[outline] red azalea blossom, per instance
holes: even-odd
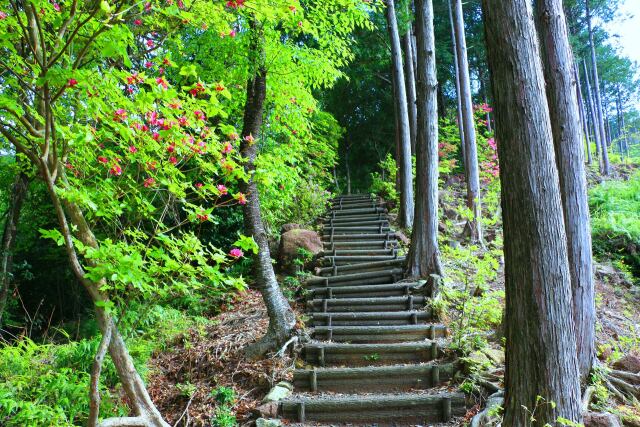
[[[168,86],[166,81],[163,77],[160,77],[156,78],[156,83],[161,86],[164,88],[162,89],[167,89]]]
[[[142,79],[138,74],[139,73],[134,73],[127,77],[127,83],[130,85],[134,85],[139,83],[143,80]]]
[[[136,147],[134,146],[129,146],[129,152],[132,153],[132,154],[137,152],[138,151]]]
[[[153,63],[151,61],[147,61],[146,63],[145,61],[145,67],[147,68],[151,68],[153,67]]]
[[[157,132],[153,132],[152,136],[152,140],[153,139],[157,141],[160,140],[160,134]]]
[[[0,11],[0,20],[3,20],[7,18],[8,16],[8,14],[3,11]]]
[[[201,188],[203,187],[203,183],[199,182],[197,182],[196,184],[195,182],[195,187],[197,188]]]
[[[169,159],[169,162],[173,164],[174,165],[176,165],[178,162],[177,158],[173,156],[172,155]]]
[[[227,154],[231,152],[232,150],[232,146],[230,142],[225,142],[223,145],[222,152],[223,154]]]
[[[142,25],[142,21],[141,19],[137,19],[135,20],[134,21],[134,25],[138,26]]]
[[[178,119],[178,123],[182,126],[186,126],[188,125],[188,121],[186,117],[184,116],[183,116]]]
[[[220,92],[225,90],[225,87],[222,85],[218,83],[215,88],[216,91]]]
[[[290,5],[289,8],[290,11],[294,13],[296,13],[296,7],[292,5]]]
[[[196,218],[202,222],[207,221],[209,217],[208,218],[208,214],[204,213],[200,214],[198,214],[197,213]]]
[[[229,35],[230,37],[234,38],[236,35],[236,31],[234,30],[230,30]]]
[[[218,186],[217,184],[217,189],[220,194],[220,195],[224,195],[228,194],[228,190],[226,186],[221,184],[219,184]]]
[[[172,66],[172,63],[169,58],[165,57],[163,60],[163,65],[168,66]]]
[[[150,39],[146,41],[146,43],[147,47],[152,48],[154,45],[154,41]]]
[[[54,10],[56,10],[58,12],[62,11],[61,10],[60,5],[56,2],[54,2],[53,5]]]
[[[251,144],[255,142],[255,138],[251,135],[253,134],[250,134],[246,136],[245,135],[244,140],[247,142]]]
[[[194,117],[195,115],[196,119],[203,121],[205,120],[205,115],[202,111],[198,110],[195,110],[194,113]]]
[[[144,7],[145,11],[147,12],[151,11],[152,6],[150,2],[147,2]]]
[[[114,121],[119,122],[120,122],[124,121],[127,117],[127,111],[121,108],[119,109],[117,109],[114,113]]]
[[[243,257],[244,254],[243,251],[237,248],[234,248],[230,250],[229,255],[234,258],[239,258]]]
[[[179,101],[175,101],[169,104],[169,108],[174,109],[180,109],[181,107],[181,103]]]
[[[109,170],[109,172],[111,175],[118,176],[122,174],[122,170],[120,166],[116,164]]]
[[[154,185],[155,183],[155,179],[151,177],[144,180],[143,186],[146,188],[148,188]]]
[[[172,144],[167,147],[167,152],[171,153],[175,152],[175,145]]]
[[[147,168],[150,170],[156,170],[157,166],[157,162],[155,161],[150,161],[152,162],[147,162]]]
[[[67,86],[71,88],[77,85],[78,83],[78,81],[74,78],[70,78],[67,83]]]
[[[237,200],[239,204],[244,205],[247,203],[246,195],[245,194],[240,192],[241,193],[237,193],[235,197]]]
[[[104,156],[99,156],[97,159],[99,162],[104,164],[108,163],[108,159]]]

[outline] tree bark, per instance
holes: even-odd
[[[483,0],[484,25],[495,108],[495,121],[499,155],[504,233],[506,309],[505,316],[506,332],[505,413],[503,426],[543,426],[547,423],[554,425],[559,416],[580,423],[580,385],[571,302],[571,285],[559,182],[554,153],[552,132],[545,90],[539,47],[529,0]],[[535,421],[530,421],[531,413],[535,413]]]
[[[415,154],[417,119],[416,96],[415,76],[413,54],[414,56],[411,40],[412,37],[410,27],[405,35],[402,39],[404,47],[405,57],[405,75],[407,92],[407,96],[409,119],[410,133],[411,151],[412,155]]]
[[[254,177],[256,167],[255,163],[258,153],[258,143],[254,140],[260,135],[264,105],[266,95],[267,73],[265,62],[264,37],[260,24],[253,21],[251,25],[252,37],[250,43],[250,75],[247,85],[247,95],[245,107],[240,152],[245,162],[245,170],[249,177],[248,181],[241,184],[241,190],[246,194],[247,202],[243,208],[244,223],[247,233],[253,237],[258,247],[258,253],[254,255],[256,283],[262,294],[269,318],[268,330],[265,336],[246,350],[249,357],[259,357],[272,350],[276,349],[289,339],[294,332],[296,320],[295,316],[276,279],[269,248],[268,238],[262,220],[259,193]]]
[[[594,155],[598,158],[599,165],[599,169],[601,172],[603,168],[602,164],[602,160],[600,155],[602,143],[601,138],[600,132],[599,132],[596,108],[590,82],[589,73],[587,66],[586,59],[583,63],[584,67],[585,77],[586,90],[587,94],[587,106],[589,110],[589,114],[591,121],[596,148]]]
[[[609,175],[610,168],[606,133],[604,121],[604,116],[602,106],[602,99],[600,89],[600,85],[597,62],[593,33],[591,15],[591,11],[589,3],[590,0],[585,0],[585,7],[587,24],[588,28],[589,42],[593,71],[594,100],[597,122],[597,131],[600,135],[601,146],[602,164],[601,174],[605,176]]]
[[[398,120],[400,136],[400,144],[399,169],[401,186],[400,190],[401,208],[400,222],[403,227],[411,228],[413,224],[414,204],[411,150],[411,144],[407,95],[402,60],[402,54],[395,10],[394,0],[387,0],[386,16],[389,32],[391,44],[392,66],[392,70],[394,77],[395,89],[395,106],[398,113]]]
[[[580,120],[582,127],[584,143],[586,143],[587,163],[589,165],[593,163],[590,141],[589,131],[586,112],[579,72],[578,64],[574,64],[574,73],[577,85],[576,90]]]
[[[573,300],[573,308],[579,369],[582,384],[588,379],[596,355],[595,346],[595,293],[593,279],[591,234],[586,175],[584,165],[583,145],[577,96],[577,85],[575,79],[573,54],[569,42],[566,21],[561,0],[536,0],[537,17],[546,84],[546,90],[552,129],[564,216]]]
[[[465,150],[465,176],[467,183],[467,206],[472,212],[472,218],[468,220],[466,228],[472,242],[482,243],[481,208],[481,200],[475,124],[474,119],[473,105],[470,82],[469,67],[466,44],[462,0],[453,0],[453,15],[459,71],[460,93],[462,112],[462,123],[464,128]]]
[[[407,258],[408,262],[407,276],[427,279],[432,296],[437,292],[437,276],[443,275],[439,256],[438,237],[438,137],[437,89],[435,43],[433,20],[433,8],[431,0],[415,0],[416,12],[417,66],[418,131],[416,167],[417,171],[415,216],[416,222],[412,233],[410,250]]]
[[[0,327],[2,324],[2,319],[13,279],[13,258],[17,235],[17,229],[22,208],[28,192],[29,180],[28,176],[22,172],[18,172],[14,180],[11,190],[9,203],[6,215],[6,220],[2,234],[0,258]]]
[[[451,34],[453,50],[453,56],[455,79],[457,110],[457,118],[459,131],[461,152],[463,163],[466,170],[465,140],[462,113],[462,104],[461,99],[459,61],[458,63],[457,46],[455,32],[455,28],[452,11],[451,0],[448,0],[448,7],[451,30]]]

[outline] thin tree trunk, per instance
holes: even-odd
[[[466,164],[464,128],[462,117],[462,109],[460,83],[460,74],[455,33],[455,28],[452,11],[451,0],[448,0],[448,5],[453,51],[453,55],[455,78],[457,109],[457,117],[460,139],[460,145],[463,162],[466,170]]]
[[[347,188],[346,193],[350,195],[352,191],[351,186],[351,172],[350,168],[349,159],[350,154],[351,144],[347,144],[346,148],[345,149],[345,168],[346,172]]]
[[[18,171],[11,189],[8,209],[6,213],[6,219],[2,235],[0,250],[0,320],[0,327],[2,324],[2,319],[13,279],[13,258],[17,235],[17,229],[22,208],[28,192],[29,180],[28,175]]]
[[[251,25],[252,37],[250,43],[250,66],[252,70],[247,85],[247,95],[244,116],[240,151],[245,162],[245,170],[250,178],[246,183],[241,184],[241,190],[247,195],[247,202],[243,208],[245,230],[254,238],[259,252],[254,256],[256,279],[256,283],[262,294],[269,318],[269,325],[266,335],[246,350],[249,357],[258,357],[278,348],[290,338],[294,331],[296,318],[277,281],[274,271],[269,248],[268,238],[262,220],[258,187],[253,176],[256,169],[255,163],[258,153],[258,144],[254,140],[260,135],[264,105],[266,95],[267,73],[265,65],[264,36],[260,24],[253,21]]]
[[[600,135],[602,159],[602,175],[606,176],[609,175],[610,166],[609,162],[607,140],[605,128],[599,77],[597,61],[594,41],[589,0],[585,0],[586,19],[588,27],[589,43],[593,70],[594,90],[595,99],[594,99],[597,122],[597,130]]]
[[[582,137],[576,87],[574,60],[569,42],[562,0],[537,0],[536,4],[548,103],[552,129],[564,216],[573,301],[573,306],[578,362],[582,384],[588,379],[596,355],[595,346],[595,294],[592,267],[592,244]]]
[[[625,123],[624,112],[624,107],[621,96],[620,87],[618,84],[617,89],[617,96],[618,108],[620,119],[620,124],[619,124],[623,138],[624,151],[626,156],[629,157],[629,151],[628,136]]]
[[[417,157],[416,161],[417,171],[417,195],[415,211],[416,222],[412,233],[411,244],[408,259],[408,276],[426,278],[433,296],[437,291],[437,276],[442,276],[442,269],[439,257],[438,236],[438,144],[437,90],[435,43],[433,20],[433,8],[431,0],[416,0],[416,22],[417,56],[418,65],[417,73],[418,124]]]
[[[603,170],[601,155],[600,155],[602,143],[600,134],[598,126],[597,114],[592,90],[590,82],[589,73],[587,66],[586,60],[583,62],[585,74],[585,80],[589,113],[591,118],[592,128],[594,137],[596,144],[595,156],[598,158],[599,165],[599,169],[602,173],[602,168]]]
[[[573,316],[569,265],[558,174],[554,155],[553,140],[538,41],[529,0],[483,0],[484,26],[495,109],[495,121],[499,155],[504,235],[506,309],[505,314],[506,335],[505,410],[503,426],[543,426],[547,423],[554,425],[559,416],[574,422],[581,422],[581,400]],[[535,421],[529,420],[534,412]]]
[[[398,120],[400,136],[400,146],[399,167],[401,186],[400,196],[402,208],[401,209],[400,222],[403,227],[411,228],[413,224],[414,204],[410,131],[407,98],[402,60],[402,54],[395,10],[394,0],[387,0],[386,16],[388,25],[391,44],[392,66],[392,70],[396,87],[395,94],[395,99],[396,109],[398,113]]]
[[[472,217],[467,223],[466,230],[469,234],[472,242],[482,242],[481,209],[481,201],[476,136],[470,81],[462,4],[462,0],[453,0],[453,18],[455,31],[460,80],[460,90],[465,143],[465,172],[467,184],[467,206],[472,212]]]
[[[402,39],[404,47],[405,57],[405,76],[407,92],[407,97],[409,118],[411,153],[415,154],[417,120],[416,97],[415,74],[414,67],[413,52],[411,40],[411,30],[409,26],[406,34]]]
[[[584,100],[580,78],[579,69],[577,65],[578,64],[574,64],[574,73],[577,85],[576,90],[580,119],[582,127],[584,142],[586,143],[587,163],[589,165],[593,163],[591,148],[591,143],[590,139]]]

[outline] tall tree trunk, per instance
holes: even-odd
[[[29,179],[27,175],[21,172],[17,172],[14,182],[11,188],[9,203],[1,241],[0,252],[0,327],[2,324],[2,319],[13,279],[13,258],[17,235],[17,229],[22,207],[28,192]]]
[[[547,423],[554,425],[559,416],[580,423],[581,414],[579,373],[571,301],[571,284],[559,181],[553,146],[553,137],[548,109],[539,47],[529,0],[483,0],[484,25],[495,108],[495,121],[499,155],[504,235],[506,309],[505,316],[506,332],[505,413],[503,426],[543,426]],[[529,420],[535,410],[535,422]]]
[[[437,291],[437,276],[442,276],[442,269],[439,257],[438,236],[438,145],[437,87],[433,9],[431,0],[416,0],[415,5],[416,9],[417,69],[418,130],[416,167],[417,171],[417,195],[415,211],[416,222],[413,229],[408,260],[408,276],[426,278],[433,296]]]
[[[595,155],[598,159],[599,165],[599,169],[601,172],[603,168],[601,154],[600,156],[601,148],[602,144],[601,137],[598,126],[598,122],[596,108],[593,94],[590,82],[589,73],[587,66],[586,60],[583,62],[585,74],[585,80],[589,113],[591,119],[592,127],[594,138],[596,145]]]
[[[609,175],[610,168],[606,133],[604,121],[604,116],[602,106],[602,102],[599,77],[595,46],[593,34],[591,15],[591,11],[589,3],[590,0],[585,0],[585,4],[586,18],[588,27],[589,43],[592,63],[594,95],[594,100],[598,131],[600,135],[602,162],[602,167],[601,171],[604,176]]]
[[[582,384],[588,379],[595,357],[595,293],[593,280],[591,231],[587,192],[587,184],[584,164],[583,143],[580,125],[580,115],[578,107],[573,55],[569,42],[562,0],[536,0],[538,24],[546,84],[546,90],[558,171],[565,225],[573,302],[573,307],[578,361]]]
[[[404,46],[405,60],[405,81],[407,92],[407,97],[409,118],[411,153],[415,154],[417,120],[416,95],[415,76],[412,44],[411,41],[412,36],[410,26],[402,40]]]
[[[460,74],[458,57],[457,52],[457,46],[455,32],[455,28],[452,11],[451,0],[448,0],[448,7],[451,30],[451,34],[453,50],[453,56],[455,79],[457,110],[457,118],[460,138],[462,159],[466,170],[466,156],[464,130],[462,115],[462,107],[460,83]]]
[[[577,86],[576,89],[576,94],[578,102],[578,106],[583,135],[584,143],[586,143],[587,164],[591,165],[593,161],[592,156],[591,148],[591,144],[585,106],[580,78],[579,67],[578,69],[577,62],[574,66],[574,74]]]
[[[628,146],[628,136],[625,124],[624,113],[624,107],[621,96],[620,87],[621,86],[617,85],[617,100],[618,112],[620,119],[619,125],[623,139],[623,150],[626,156],[629,157]]]
[[[254,177],[256,167],[255,163],[258,153],[258,144],[254,139],[259,137],[261,129],[267,80],[267,71],[265,65],[265,55],[263,29],[254,20],[251,25],[250,58],[250,75],[247,85],[247,95],[245,107],[240,151],[245,162],[245,169],[250,179],[241,185],[241,190],[247,195],[247,202],[243,208],[245,230],[253,237],[258,247],[258,253],[254,256],[256,283],[262,294],[269,318],[268,330],[265,336],[246,350],[249,357],[259,357],[271,350],[276,349],[289,339],[294,331],[296,321],[295,316],[276,279],[270,254],[268,238],[262,221],[259,192]]]
[[[395,10],[394,0],[387,0],[386,16],[391,44],[392,66],[392,71],[394,76],[395,92],[395,106],[398,113],[398,121],[400,136],[400,144],[399,169],[401,185],[400,192],[401,203],[402,207],[400,211],[400,222],[403,227],[410,228],[413,226],[414,203],[410,132],[407,96],[402,60],[402,53]]]
[[[345,148],[345,168],[346,172],[347,190],[346,188],[347,194],[351,194],[352,191],[351,186],[351,172],[349,160],[351,147],[351,144],[347,144]]]
[[[462,113],[462,123],[464,128],[465,148],[465,172],[467,184],[467,207],[472,211],[472,217],[467,223],[466,230],[469,234],[472,242],[482,242],[481,209],[481,201],[476,136],[469,70],[462,4],[462,0],[453,0],[453,17],[455,32],[459,72]]]

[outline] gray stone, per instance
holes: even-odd
[[[323,249],[322,241],[318,233],[312,230],[298,229],[293,229],[282,234],[279,249],[279,254],[280,266],[286,271],[295,272],[295,265],[293,261],[299,257],[299,249],[304,249],[309,252],[314,256],[320,253]]]
[[[276,419],[272,419],[258,418],[256,421],[256,427],[278,427],[282,426],[282,424],[280,420]]]
[[[600,413],[588,412],[584,417],[584,426],[587,427],[622,427],[622,426],[618,418],[614,415],[610,413]]]
[[[293,385],[287,382],[282,381],[272,388],[262,401],[264,403],[273,402],[277,402],[291,395],[293,390]]]

